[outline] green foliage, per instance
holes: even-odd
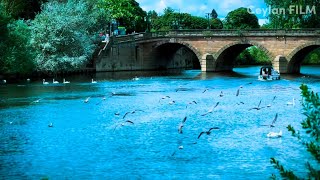
[[[44,4],[42,11],[42,13],[38,14],[32,24],[32,44],[36,51],[36,56],[35,61],[37,66],[37,70],[49,73],[55,73],[63,71],[72,71],[84,67],[90,58],[96,48],[97,32],[102,23],[101,22],[102,18],[105,14],[101,12],[99,8],[82,0],[79,1],[75,0],[69,0],[65,3],[55,2],[55,1]]]
[[[317,49],[316,49],[308,54],[303,61],[303,64],[320,64],[320,48],[319,48]]]
[[[319,95],[309,90],[307,85],[302,84],[300,87],[303,100],[302,104],[303,106],[303,113],[307,118],[301,122],[302,129],[303,129],[302,133],[296,130],[290,125],[287,126],[288,131],[302,143],[306,148],[309,153],[316,159],[317,163],[317,168],[319,168],[320,158],[320,102]],[[271,158],[271,163],[274,164],[275,168],[279,169],[281,176],[285,178],[294,179],[298,179],[298,178],[293,171],[286,170],[275,158]],[[315,168],[307,161],[306,166],[309,172],[308,175],[308,179],[320,179],[320,170]],[[303,133],[304,136],[300,135]],[[272,176],[275,177],[275,175]]]
[[[222,29],[223,28],[223,24],[221,20],[217,18],[212,19],[210,21],[211,29]]]
[[[266,53],[262,50],[254,46],[252,46],[246,49],[236,58],[235,65],[270,65],[271,63],[270,59]]]
[[[283,14],[274,14],[270,13],[269,18],[270,23],[269,23],[272,28],[319,28],[320,26],[320,16],[319,18],[318,14],[320,11],[319,1],[315,0],[294,0],[296,1],[288,0],[281,0],[283,1],[275,0],[265,0],[265,3],[273,8],[283,8],[287,11]],[[316,14],[307,12],[307,6],[311,11],[313,7],[314,6],[316,13]],[[293,10],[291,14],[290,12],[290,6]],[[299,12],[301,7],[302,13]]]
[[[259,28],[258,19],[254,14],[250,14],[247,10],[247,8],[242,7],[228,13],[228,14],[225,19],[224,24],[224,28],[227,29],[248,29]]]
[[[274,158],[270,158],[271,165],[272,164],[274,164],[274,167],[279,170],[282,177],[285,177],[290,179],[291,180],[295,180],[299,179],[293,172],[293,171],[284,170],[286,169],[281,165],[279,161],[278,161]],[[275,176],[276,175],[271,176],[275,178],[273,179],[276,179]]]
[[[143,31],[146,29],[147,23],[145,22],[147,15],[147,14],[139,5],[135,0],[100,0],[99,3],[99,7],[103,8],[104,10],[110,14],[112,19],[117,20],[120,24],[121,25],[125,26],[128,31],[128,32],[139,31]]]
[[[176,29],[206,29],[208,25],[208,20],[202,17],[192,16],[190,14],[186,13],[180,13],[176,12],[171,8],[169,7],[164,10],[164,14],[158,17],[152,21],[152,28],[157,31],[169,30]]]
[[[27,24],[22,20],[18,20],[11,23],[7,24],[7,32],[0,44],[0,72],[7,74],[29,74],[33,71],[34,65],[33,60],[34,54],[29,42],[30,38],[30,30]]]
[[[23,18],[24,19],[33,19],[35,16],[40,10],[41,4],[47,1],[45,0],[0,0],[0,4],[1,2],[5,8],[5,12],[9,14],[15,19]]]

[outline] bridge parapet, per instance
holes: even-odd
[[[281,29],[251,29],[247,30],[177,30],[165,31],[151,32],[135,34],[120,36],[113,37],[115,43],[120,43],[134,41],[145,40],[155,38],[172,38],[195,37],[282,37],[286,36],[303,37],[320,37],[320,29],[287,29],[289,30]]]

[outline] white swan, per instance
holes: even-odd
[[[136,80],[136,81],[141,79],[136,76],[131,80]]]
[[[65,79],[63,79],[63,83],[65,84],[69,84],[71,82],[69,81],[65,81]]]
[[[293,97],[292,102],[290,101],[285,104],[289,105],[293,105],[294,107],[295,103],[295,99]]]
[[[93,78],[91,83],[97,83],[97,81],[94,81]]]
[[[282,137],[282,132],[281,129],[279,133],[275,132],[269,132],[267,135],[268,138],[275,138]]]
[[[53,80],[53,84],[58,84],[59,82],[57,80],[56,82],[54,78]]]
[[[43,80],[43,84],[46,85],[44,84],[49,84],[49,82],[46,82],[44,78]]]

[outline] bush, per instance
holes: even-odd
[[[301,132],[296,130],[290,125],[286,128],[291,132],[292,136],[296,137],[298,141],[302,143],[306,148],[306,149],[315,159],[317,163],[317,168],[319,168],[320,158],[320,102],[319,95],[310,90],[306,85],[300,85],[301,93],[303,100],[303,113],[307,118],[300,123],[304,131],[300,133]],[[274,158],[271,158],[271,163],[279,170],[282,177],[292,179],[299,179],[292,170],[286,170],[284,166],[280,164],[281,163]],[[306,167],[308,171],[308,179],[320,179],[320,169],[314,168],[308,161]],[[272,175],[273,178],[276,178],[276,175]]]

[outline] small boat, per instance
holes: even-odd
[[[278,71],[274,70],[275,69],[271,66],[264,66],[260,68],[260,73],[258,77],[258,80],[266,81],[267,79],[267,81],[272,80],[279,80],[280,78],[280,73]]]

